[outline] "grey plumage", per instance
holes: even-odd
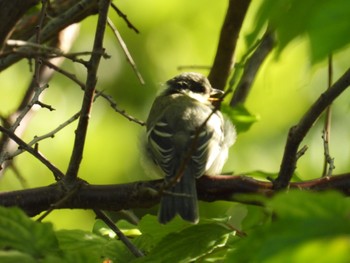
[[[198,210],[196,184],[196,179],[206,173],[213,175],[220,173],[227,156],[229,147],[233,144],[235,137],[235,132],[232,124],[225,120],[219,111],[214,112],[202,129],[198,130],[212,112],[213,107],[209,99],[212,94],[220,91],[213,90],[206,77],[197,73],[184,73],[168,81],[165,91],[156,98],[151,109],[147,122],[147,150],[156,165],[160,167],[163,173],[166,187],[161,200],[159,215],[159,221],[164,224],[168,222],[178,214],[185,220],[195,223],[198,221]]]

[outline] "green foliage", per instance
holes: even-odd
[[[265,0],[259,8],[257,20],[257,26],[248,38],[248,42],[252,44],[254,40],[268,21],[271,28],[276,30],[279,43],[279,51],[283,50],[291,41],[301,36],[307,35],[310,41],[311,49],[311,55],[314,62],[324,59],[331,53],[342,48],[350,43],[350,36],[347,31],[350,27],[350,1],[346,0],[307,0],[303,1],[295,0]]]
[[[6,208],[0,207],[0,262],[48,262],[52,263],[59,262],[92,262],[100,262],[105,258],[112,258],[118,246],[118,242],[112,239],[107,239],[85,231],[77,230],[65,230],[55,231],[50,223],[42,223],[36,222],[27,217],[22,211],[17,208]]]
[[[244,106],[245,105],[239,105],[234,108],[233,108],[226,104],[222,104],[221,107],[221,111],[226,114],[225,115],[229,117],[229,118],[234,124],[238,133],[245,132],[256,122],[259,120],[259,117],[250,113]]]
[[[295,190],[279,194],[271,199],[260,198],[260,202],[264,203],[264,207],[246,206],[246,215],[241,221],[238,228],[230,223],[231,219],[223,218],[214,220],[202,218],[199,224],[193,225],[176,218],[167,225],[160,225],[155,216],[145,215],[136,227],[124,221],[119,222],[118,226],[146,256],[141,258],[135,258],[122,242],[113,235],[103,222],[97,220],[94,229],[94,233],[78,230],[64,230],[54,231],[51,224],[34,222],[18,209],[14,208],[0,208],[0,262],[101,262],[107,259],[113,262],[190,262],[194,261],[209,262],[347,262],[350,255],[350,200],[338,193],[332,192],[314,193]]]
[[[227,258],[225,262],[346,262],[350,255],[350,223],[348,218],[350,210],[350,202],[341,195],[337,193],[315,193],[296,191],[291,191],[286,193],[282,193],[266,203],[267,207],[274,214],[272,222],[261,227],[257,228],[239,243]],[[329,248],[326,244],[330,244]]]

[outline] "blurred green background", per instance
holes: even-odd
[[[113,96],[119,107],[139,119],[145,120],[154,97],[161,88],[161,84],[180,72],[179,67],[196,66],[210,66],[214,58],[220,31],[227,7],[227,1],[213,1],[209,0],[195,1],[178,0],[160,1],[133,0],[115,2],[141,33],[137,34],[128,28],[122,19],[111,9],[110,16],[120,32],[146,83],[141,85],[127,61],[111,30],[107,29],[105,41],[106,52],[111,55],[110,59],[102,60],[99,71],[97,88]],[[314,65],[310,65],[309,44],[307,38],[301,37],[287,46],[278,58],[271,54],[260,70],[246,105],[250,112],[259,116],[259,121],[246,133],[240,134],[235,145],[231,150],[229,159],[225,167],[225,171],[237,174],[255,171],[276,173],[279,168],[286,138],[289,128],[296,123],[307,109],[327,86],[327,61]],[[124,118],[112,110],[108,102],[99,97],[93,108],[83,160],[79,176],[92,184],[114,184],[148,179],[140,164],[139,140],[144,128]],[[26,141],[51,131],[79,110],[83,94],[79,87],[61,75],[56,74],[42,100],[57,110],[50,112],[46,109],[38,109],[23,136]],[[349,104],[350,94],[347,90],[336,102],[333,107],[331,142],[331,155],[335,158],[336,174],[349,171],[350,143],[350,125]],[[7,115],[15,109],[31,77],[28,61],[22,61],[0,74],[1,94],[6,94],[0,97],[0,114]],[[321,118],[304,141],[310,148],[299,161],[297,172],[300,178],[304,180],[315,178],[321,175],[323,164],[323,144],[321,139],[323,123]],[[61,170],[65,172],[71,153],[76,121],[50,139],[39,143],[39,150]],[[30,188],[54,183],[53,175],[37,160],[25,152],[14,161]],[[91,229],[94,221],[93,212],[77,210],[60,210],[53,213],[44,220],[54,222],[56,228],[74,228]],[[97,16],[86,19],[82,24],[80,32],[71,52],[91,50]],[[245,38],[254,28],[255,14],[260,1],[253,1],[240,38],[235,62],[239,61],[246,51]],[[334,55],[334,80],[338,78],[349,65],[350,49],[340,51]],[[0,190],[12,190],[23,188],[12,171],[8,170],[0,180]],[[74,73],[80,80],[85,81],[85,69],[80,65],[65,60],[63,68]],[[202,204],[208,214],[227,209],[228,204],[218,202],[209,204]],[[206,70],[187,69],[183,71],[198,71],[207,75]]]

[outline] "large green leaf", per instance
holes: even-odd
[[[54,233],[52,225],[49,223],[39,223],[34,221],[29,218],[18,208],[8,208],[0,207],[0,249],[10,251],[12,250],[22,252],[30,255],[34,258],[45,258],[46,255],[58,253],[58,243]]]
[[[186,228],[181,231],[168,234],[154,247],[146,257],[137,260],[137,262],[189,262],[205,256],[213,251],[214,249],[225,245],[229,234],[232,231],[219,223],[206,223],[204,224],[194,225]]]
[[[333,257],[331,262],[347,262],[342,259],[350,257],[350,224],[348,216],[350,213],[350,202],[343,196],[338,193],[314,193],[298,191],[291,191],[287,193],[280,194],[267,203],[267,207],[270,209],[274,216],[274,220],[269,224],[262,225],[255,232],[251,232],[248,237],[237,243],[235,248],[228,257],[226,262],[310,262],[311,257],[313,262],[330,262],[329,259]],[[331,245],[325,250],[327,242]],[[339,257],[335,257],[339,252]]]
[[[257,16],[256,26],[254,30],[248,37],[248,41],[251,45],[268,22],[271,28],[276,30],[279,44],[278,51],[282,50],[293,40],[301,36],[308,36],[311,48],[311,57],[314,62],[324,59],[331,53],[340,49],[350,43],[350,35],[348,31],[350,27],[350,1],[346,0],[306,0],[302,1],[298,0],[264,0],[261,5]]]

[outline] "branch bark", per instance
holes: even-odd
[[[230,0],[227,12],[224,23],[221,30],[217,52],[210,72],[208,78],[212,86],[217,89],[224,90],[227,80],[232,69],[234,55],[240,31],[250,3],[250,0]]]
[[[36,0],[28,0],[24,1],[20,0],[14,0],[10,1],[4,0],[0,0],[0,15],[1,19],[0,34],[0,50],[2,49],[3,45],[3,44],[14,27],[18,21],[28,10],[29,9],[34,6],[40,1]]]
[[[70,198],[59,207],[57,209],[73,208],[78,209],[97,209],[115,211],[126,209],[145,208],[151,207],[159,203],[160,197],[159,191],[163,185],[163,180],[156,180],[152,181],[143,181],[125,184],[113,185],[83,185],[75,191],[75,195]],[[243,175],[237,176],[203,176],[197,180],[197,184],[198,198],[203,201],[210,202],[221,200],[244,202],[237,194],[255,194],[268,197],[272,196],[276,193],[271,182],[257,180]],[[7,207],[13,206],[17,206],[24,210],[29,216],[34,216],[46,210],[50,209],[51,205],[57,203],[65,197],[66,192],[60,183],[48,186],[24,190],[0,193],[0,205]],[[350,174],[343,174],[330,177],[323,177],[318,179],[290,184],[290,188],[295,188],[303,190],[322,191],[331,189],[340,191],[349,196],[350,194]],[[247,201],[247,203],[259,204],[259,202]]]
[[[62,30],[68,26],[75,23],[80,21],[86,17],[92,14],[96,13],[97,0],[82,0],[72,6],[72,2],[69,6],[65,6],[67,9],[59,11],[57,16],[52,19],[42,28],[41,33],[41,42],[44,43],[53,38]],[[10,53],[0,59],[0,72],[13,64],[17,62],[24,57],[20,52]],[[26,40],[29,42],[35,42],[36,35],[34,34]],[[26,49],[27,48],[23,47],[18,49],[18,51],[24,50],[23,51],[24,54]]]
[[[107,21],[107,17],[110,4],[110,0],[100,0],[99,5],[99,16],[95,35],[94,42],[93,51],[89,62],[87,66],[87,79],[85,88],[84,93],[83,102],[81,107],[80,116],[76,132],[73,150],[67,171],[66,175],[66,179],[71,182],[76,179],[82,158],[90,115],[92,105],[96,88],[97,78],[97,72],[102,55],[104,53],[103,42]]]
[[[349,87],[350,83],[350,68],[333,84],[333,86],[323,93],[309,109],[304,115],[297,125],[290,128],[288,135],[280,170],[278,177],[274,183],[274,189],[281,189],[287,187],[296,168],[297,162],[297,153],[300,145],[305,136],[322,113],[339,95]]]

